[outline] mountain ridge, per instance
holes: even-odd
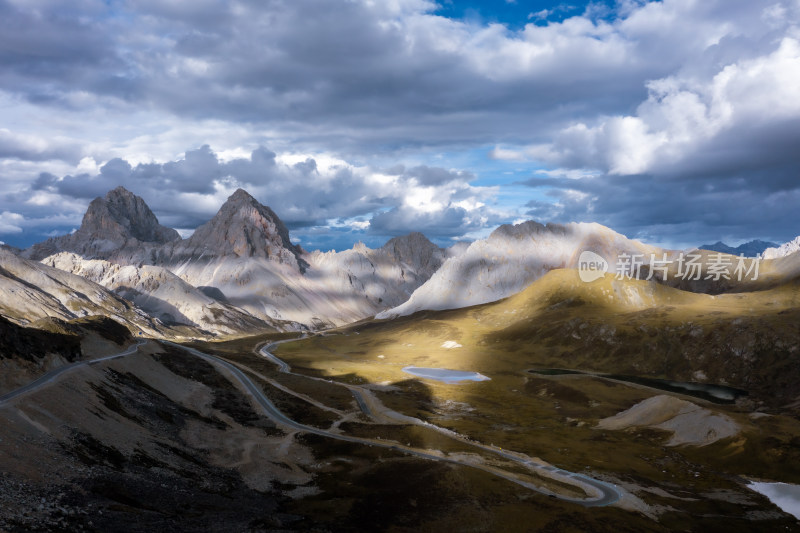
[[[797,252],[800,251],[800,236],[796,237],[796,238],[781,245],[768,248],[763,252],[764,259],[775,259],[788,256]]]
[[[263,326],[281,329],[319,329],[340,326],[374,316],[384,319],[430,310],[459,308],[495,301],[517,293],[553,269],[577,268],[580,254],[588,249],[614,265],[622,255],[668,255],[673,261],[678,253],[635,241],[597,223],[544,224],[533,221],[498,226],[487,238],[442,249],[418,231],[390,239],[381,248],[371,249],[361,243],[341,252],[308,252],[292,242],[287,227],[273,210],[240,188],[230,195],[214,216],[186,239],[180,239],[175,231],[161,226],[143,199],[119,186],[91,203],[80,229],[72,235],[51,239],[27,249],[22,256],[38,256],[51,251],[42,262],[81,275],[134,302],[156,318],[201,329],[214,334],[234,334]],[[800,265],[787,258],[762,269],[766,281],[744,285],[730,281],[709,282],[704,279],[677,286],[688,291],[716,293],[774,286],[786,278],[796,276]],[[650,277],[646,268],[637,277]]]
[[[401,304],[434,273],[454,250],[444,251],[419,232],[391,239],[382,247],[374,250],[362,245],[340,252],[307,252],[291,241],[288,229],[276,213],[241,188],[232,193],[214,216],[186,239],[180,239],[175,231],[160,226],[144,200],[119,186],[91,203],[80,229],[71,235],[48,240],[24,251],[23,255],[86,277],[121,295],[127,296],[158,318],[192,326],[217,334],[228,334],[237,329],[250,332],[254,324],[292,329],[330,327],[367,318],[384,309]]]
[[[577,266],[579,254],[584,250],[591,250],[603,257],[612,266],[621,253],[636,254],[654,253],[661,250],[630,239],[597,223],[543,224],[533,221],[498,226],[486,239],[473,242],[459,255],[450,259],[421,286],[400,306],[379,313],[376,318],[387,319],[408,315],[423,310],[440,310],[466,307],[496,301],[519,292],[551,270]]]
[[[705,244],[697,248],[700,249],[724,253],[738,256],[742,254],[747,257],[755,257],[764,253],[766,249],[778,246],[777,244],[770,242],[758,240],[752,240],[735,247],[731,247],[720,241],[713,244]]]

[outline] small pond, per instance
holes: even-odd
[[[411,366],[406,366],[402,370],[407,373],[419,377],[435,380],[451,384],[463,381],[485,381],[491,378],[476,372],[463,371],[437,368],[431,368]]]

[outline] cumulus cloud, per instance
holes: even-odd
[[[21,225],[24,220],[23,216],[17,213],[4,211],[0,213],[0,234],[8,234],[21,233],[22,229]]]
[[[77,143],[66,140],[56,139],[10,131],[4,128],[0,128],[0,158],[15,159],[30,161],[63,160],[75,163],[80,157],[80,148]]]
[[[774,140],[793,145],[800,143],[800,49],[798,40],[788,37],[781,40],[773,53],[727,65],[707,79],[679,76],[659,79],[648,83],[649,97],[638,107],[636,115],[611,117],[594,126],[578,123],[563,129],[552,143],[531,147],[528,151],[529,156],[557,165],[577,168],[584,167],[598,168],[615,175],[654,174],[685,174],[694,168],[703,172],[720,165],[735,168],[760,155],[764,160],[758,164],[775,164],[776,152],[759,145],[758,138],[772,130]],[[782,156],[796,162],[797,154],[786,150]]]
[[[575,180],[536,176],[526,183],[544,191],[545,199],[528,202],[528,215],[549,220],[595,220],[643,238],[671,235],[674,243],[725,238],[733,241],[756,237],[787,240],[799,231],[792,213],[800,194],[797,170],[800,166],[800,156],[794,147],[800,144],[800,40],[782,36],[763,48],[763,53],[720,65],[710,72],[688,71],[648,82],[649,95],[637,108],[635,114],[606,117],[593,124],[579,122],[563,128],[550,143],[532,146],[524,150],[526,156],[578,174],[588,168],[602,175]]]
[[[42,173],[31,186],[31,192],[49,195],[49,203],[59,203],[65,198],[89,200],[121,184],[144,197],[165,223],[181,228],[193,228],[208,219],[232,191],[241,186],[275,210],[291,229],[301,230],[361,216],[361,220],[351,221],[350,227],[377,235],[396,235],[426,227],[436,236],[458,237],[489,221],[484,203],[494,195],[494,189],[474,186],[469,183],[476,178],[472,173],[429,166],[395,167],[385,170],[356,166],[329,156],[279,155],[263,147],[253,150],[247,158],[239,157],[224,161],[207,145],[187,152],[181,159],[164,163],[141,163],[134,165],[123,159],[115,158],[101,166],[98,173],[57,176],[51,173]]]
[[[800,4],[795,0],[686,0],[594,2],[583,13],[565,4],[532,15],[523,27],[448,18],[435,2],[423,0],[295,0],[291,2],[132,0],[111,3],[100,0],[0,0],[0,108],[7,130],[0,131],[0,210],[21,211],[28,225],[52,215],[52,206],[62,201],[65,218],[79,218],[77,206],[121,183],[145,197],[168,224],[188,229],[207,218],[235,186],[244,186],[278,211],[295,228],[339,228],[332,220],[352,221],[340,231],[385,232],[424,228],[448,236],[507,218],[488,207],[498,191],[475,187],[477,176],[437,163],[437,158],[482,149],[494,163],[542,164],[550,174],[535,177],[537,198],[519,198],[515,215],[598,220],[628,229],[638,225],[653,233],[674,231],[676,215],[692,218],[696,232],[753,230],[777,240],[778,220],[742,216],[748,224],[730,221],[726,207],[770,206],[769,218],[784,212],[782,199],[795,195],[799,125],[798,95]],[[187,146],[215,145],[183,153]],[[665,207],[644,209],[649,201]]]

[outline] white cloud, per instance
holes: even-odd
[[[21,233],[22,229],[21,225],[24,221],[24,217],[20,214],[7,211],[3,211],[0,215],[0,234],[12,234]]]
[[[529,156],[557,165],[597,168],[618,175],[667,172],[676,167],[684,169],[695,161],[702,164],[704,150],[719,140],[735,135],[742,139],[749,139],[752,128],[782,129],[787,121],[800,120],[800,45],[796,39],[785,37],[772,53],[726,65],[710,78],[673,76],[648,83],[649,97],[638,107],[636,115],[608,117],[595,126],[578,123],[563,129],[552,143],[533,146],[528,149]]]
[[[429,225],[445,220],[447,224],[435,231],[449,235],[461,235],[487,219],[485,203],[496,195],[497,189],[470,185],[475,175],[457,170],[423,166],[407,168],[400,166],[387,170],[355,165],[329,154],[287,153],[279,155],[261,147],[241,158],[229,152],[225,162],[209,146],[186,152],[181,158],[163,163],[150,162],[134,165],[123,159],[114,159],[101,165],[95,174],[42,175],[26,197],[26,203],[38,206],[69,205],[79,198],[83,203],[121,184],[145,198],[164,223],[181,228],[192,227],[207,220],[236,188],[243,187],[264,203],[271,206],[290,227],[300,228],[327,224],[359,231],[379,229],[384,234],[406,233],[416,228],[419,221]],[[394,210],[392,217],[378,217],[379,224],[371,224],[368,219],[376,212]],[[80,162],[79,169],[90,169],[97,166],[93,160]]]
[[[489,157],[496,160],[515,161],[525,161],[527,156],[521,151],[499,147],[497,146],[489,152]]]
[[[73,161],[77,159],[80,149],[76,143],[63,138],[28,134],[9,130],[4,128],[0,128],[0,158],[13,158],[32,161],[61,160]]]

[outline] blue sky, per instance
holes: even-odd
[[[528,23],[543,24],[550,22],[561,22],[566,18],[583,14],[591,3],[595,11],[593,15],[606,18],[615,16],[614,2],[605,2],[601,1],[589,2],[584,0],[557,2],[542,0],[516,0],[512,1],[500,0],[469,1],[453,0],[440,2],[440,7],[434,13],[447,17],[464,20],[478,24],[498,23],[506,25],[513,29],[518,29]]]
[[[498,225],[528,219],[546,222],[596,221],[629,236],[657,244],[680,247],[724,240],[732,244],[756,238],[783,243],[800,233],[795,213],[800,197],[800,100],[800,4],[795,0],[609,0],[602,2],[371,0],[296,0],[289,2],[142,0],[0,0],[0,240],[21,247],[76,228],[90,200],[121,184],[146,199],[162,222],[186,234],[211,217],[235,188],[243,187],[282,216],[304,248],[343,249],[360,240],[375,246],[396,235],[419,230],[441,244],[484,236]]]

